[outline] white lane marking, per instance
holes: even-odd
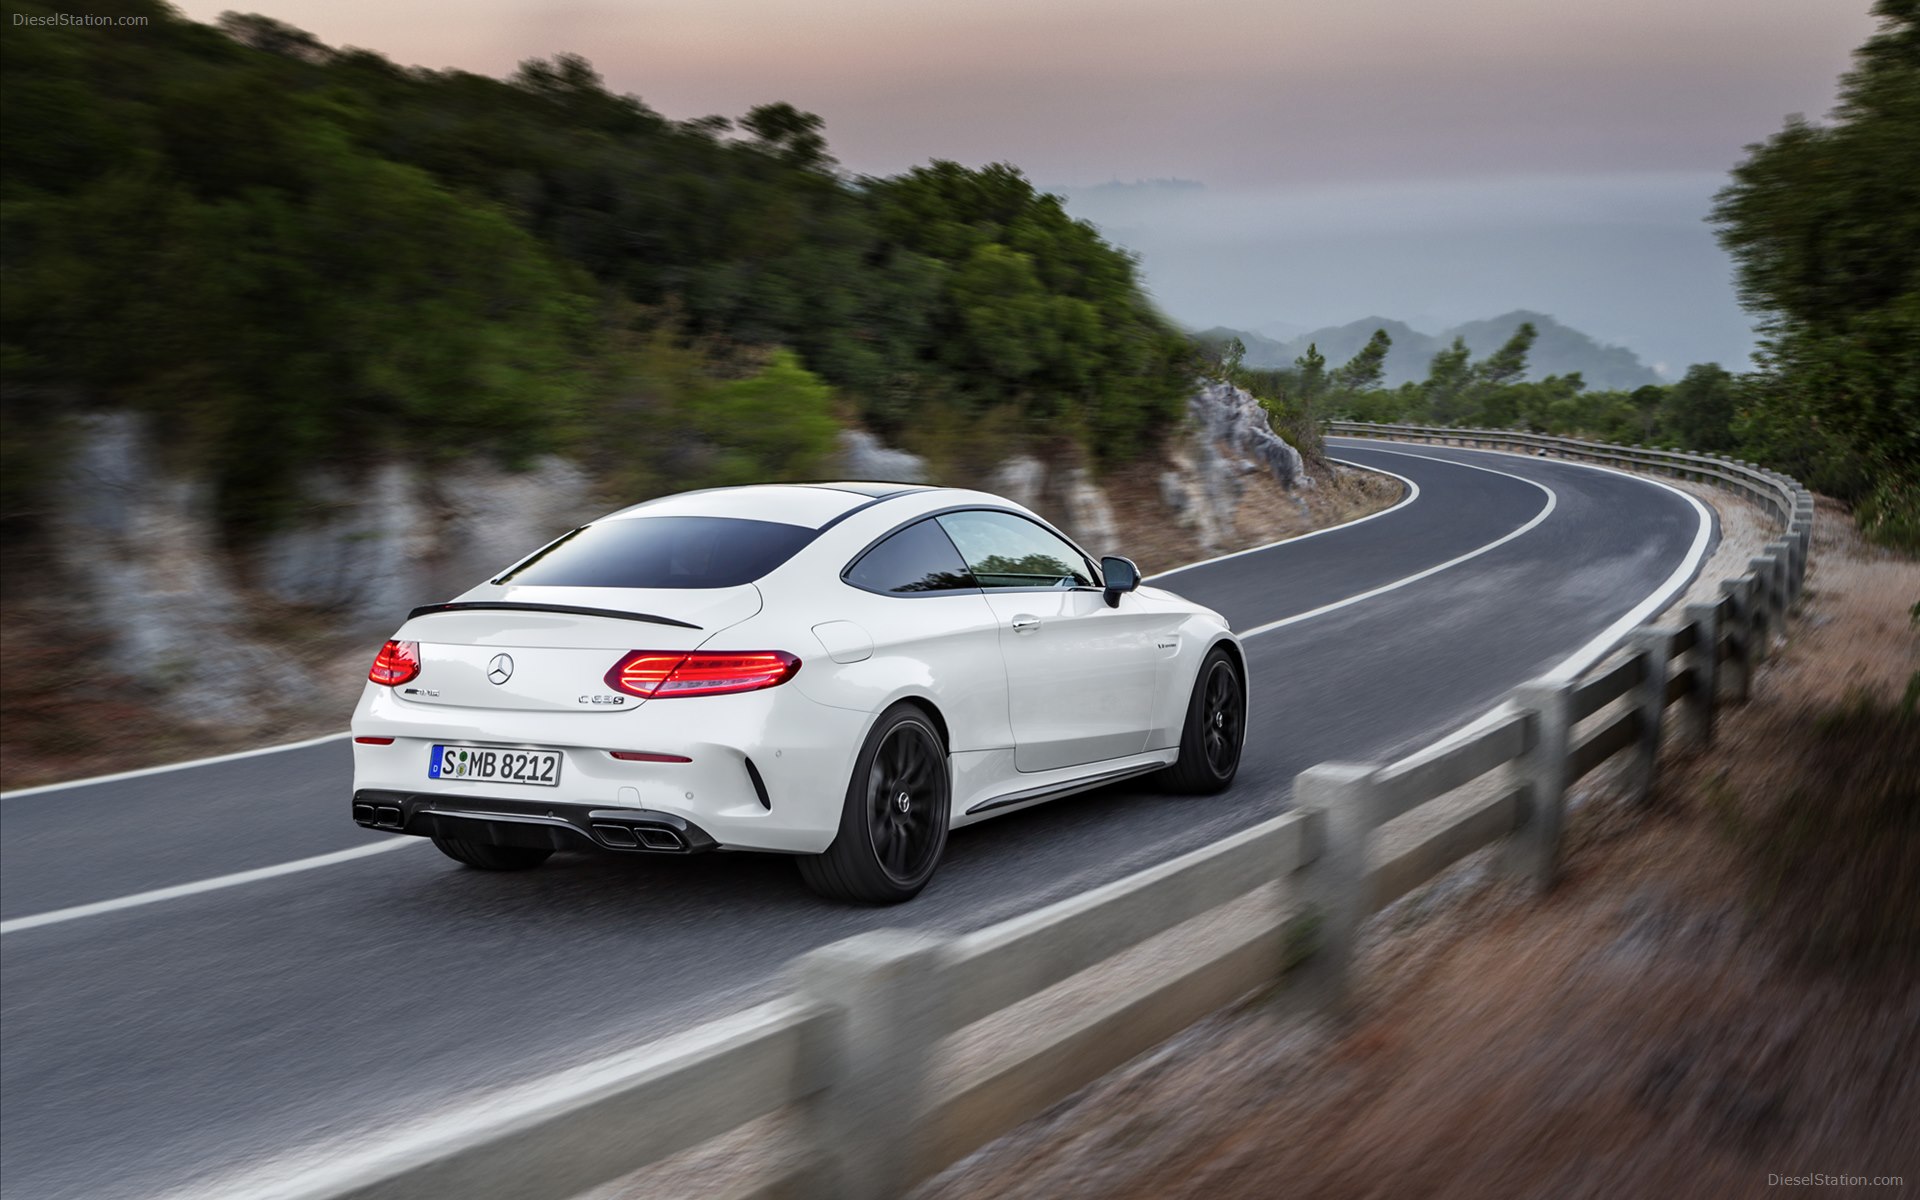
[[[16,789],[0,793],[0,801],[148,776],[166,772],[189,769],[243,759],[301,749],[342,739],[350,736],[347,730],[295,742],[234,752],[176,763],[166,764],[63,782]]]
[[[1347,521],[1249,548],[1185,564],[1143,578],[1143,582],[1158,580],[1177,573],[1291,544],[1324,534],[1342,531],[1392,513],[1413,503],[1420,496],[1420,489],[1413,480],[1381,468],[1329,456],[1330,460],[1371,472],[1387,475],[1407,485],[1408,492],[1401,500],[1388,508]]]
[[[1346,598],[1288,617],[1238,632],[1237,636],[1243,640],[1324,615],[1412,584],[1489,552],[1529,532],[1547,519],[1557,508],[1557,494],[1545,485],[1512,473],[1441,459],[1428,459],[1447,462],[1452,465],[1513,478],[1542,490],[1548,497],[1546,504],[1531,520],[1505,535],[1464,554],[1416,573]],[[1429,457],[1408,453],[1407,457]]]
[[[1694,495],[1663,481],[1613,467],[1564,459],[1548,460],[1608,473],[1667,490],[1687,501],[1695,510],[1699,521],[1689,550],[1666,580],[1634,608],[1548,671],[1542,678],[1554,682],[1565,682],[1578,677],[1617,646],[1620,639],[1647,617],[1664,609],[1692,580],[1704,560],[1713,525],[1713,517],[1707,506]],[[1382,449],[1378,452],[1472,466],[1447,457]],[[1468,449],[1469,453],[1504,454],[1532,461],[1539,457],[1512,452],[1471,448],[1436,447],[1436,449]],[[1491,712],[1481,719],[1491,719]]]
[[[108,900],[79,905],[0,922],[1,935],[162,902],[192,895],[244,885],[267,879],[316,869],[392,851],[409,845],[424,843],[426,839],[396,835],[389,840],[279,864],[148,891]]]
[[[1672,485],[1625,470],[1567,459],[1554,459],[1567,465],[1602,471],[1669,490],[1693,503],[1700,520],[1690,551],[1666,582],[1625,617],[1550,669],[1543,678],[1561,682],[1576,678],[1615,647],[1614,643],[1636,622],[1670,601],[1674,593],[1695,575],[1701,564],[1712,525],[1711,512],[1694,496]],[[1465,725],[1435,741],[1407,749],[1407,754],[1441,750],[1467,740],[1519,708],[1511,698],[1501,701]],[[1431,455],[1369,447],[1380,452],[1466,465],[1453,459]],[[1470,453],[1505,454],[1531,460],[1539,456],[1469,448]],[[1407,755],[1396,753],[1393,763]],[[1462,449],[1451,447],[1433,447],[1437,449]]]

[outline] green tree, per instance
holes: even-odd
[[[691,407],[695,430],[719,452],[702,482],[708,487],[778,480],[819,478],[840,427],[833,414],[831,388],[803,367],[792,351],[776,351],[764,369],[747,379],[716,384],[694,399]]]
[[[1913,0],[1878,0],[1879,31],[1859,50],[1829,123],[1817,125],[1797,118],[1751,151],[1717,199],[1713,214],[1722,243],[1736,259],[1742,302],[1763,317],[1762,371],[1744,387],[1734,431],[1748,451],[1858,505],[1868,532],[1920,549],[1920,4]]]
[[[1310,408],[1325,395],[1329,385],[1329,377],[1324,356],[1320,354],[1315,344],[1310,343],[1306,354],[1295,359],[1297,374],[1293,390],[1293,394],[1302,405]]]
[[[1368,392],[1380,386],[1383,376],[1385,358],[1391,349],[1392,341],[1384,329],[1376,329],[1367,342],[1349,361],[1334,371],[1331,383],[1334,390],[1344,393]]]
[[[1732,429],[1736,400],[1736,382],[1733,376],[1717,364],[1697,364],[1690,367],[1682,379],[1665,390],[1660,407],[1659,426],[1664,437],[1680,448],[1708,452],[1724,452],[1734,449],[1736,444]]]
[[[1437,353],[1430,362],[1428,377],[1419,388],[1426,410],[1426,419],[1442,425],[1455,425],[1465,419],[1470,410],[1471,390],[1475,380],[1470,361],[1471,353],[1462,338],[1456,337],[1448,348]]]
[[[893,179],[866,182],[884,234],[880,258],[903,255],[940,264],[938,292],[930,307],[919,357],[940,366],[954,396],[977,414],[1012,403],[1035,434],[1076,436],[1103,459],[1127,459],[1150,447],[1177,419],[1196,364],[1195,348],[1150,307],[1139,288],[1134,259],[1106,244],[1089,224],[1069,218],[1057,197],[1038,192],[1017,169],[1000,163],[974,170],[940,160]]]
[[[818,115],[800,111],[790,104],[780,102],[754,107],[739,122],[761,144],[790,165],[810,169],[831,165],[833,160],[827,155],[827,143],[823,133],[824,123]]]

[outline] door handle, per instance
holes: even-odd
[[[1011,622],[1011,626],[1014,631],[1022,634],[1034,632],[1040,628],[1041,622],[1038,617],[1027,614],[1021,614],[1014,617]]]

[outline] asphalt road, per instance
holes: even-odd
[[[1452,449],[1348,442],[1337,453],[1412,479],[1419,496],[1388,513],[1343,528],[1183,570],[1155,581],[1223,611],[1247,640],[1254,691],[1251,733],[1237,787],[1220,798],[1170,798],[1122,784],[956,832],[936,881],[911,905],[879,911],[831,904],[803,890],[786,861],[749,855],[664,859],[560,855],[536,872],[497,875],[458,868],[422,839],[389,839],[357,829],[346,814],[351,756],[346,741],[0,800],[0,1192],[9,1197],[145,1197],[282,1152],[393,1128],[481,1089],[523,1081],[748,1005],[771,992],[782,964],[803,950],[867,929],[910,926],[961,932],[1021,913],[1217,839],[1286,808],[1291,777],[1320,760],[1379,757],[1467,723],[1517,684],[1562,662],[1659,591],[1685,582],[1699,556],[1703,512],[1684,496],[1642,480],[1561,462]],[[19,919],[396,840],[389,852],[44,924],[6,928]]]

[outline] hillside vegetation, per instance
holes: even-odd
[[[0,509],[11,533],[33,525],[77,415],[122,408],[151,415],[181,465],[212,481],[227,531],[242,538],[282,522],[300,503],[303,472],[398,454],[425,461],[491,454],[512,463],[549,450],[585,456],[628,492],[818,474],[840,423],[856,418],[886,435],[965,429],[985,418],[1007,438],[1075,447],[1108,462],[1140,455],[1177,416],[1191,375],[1191,345],[1147,303],[1131,261],[1010,167],[934,163],[891,178],[848,178],[830,157],[819,118],[780,103],[740,116],[674,120],[607,88],[582,57],[526,61],[510,79],[400,66],[369,50],[332,48],[271,18],[227,15],[218,28],[190,22],[156,0],[87,0],[86,14],[147,18],[137,29],[28,24],[68,6],[5,0],[0,122],[0,269],[5,278]]]

